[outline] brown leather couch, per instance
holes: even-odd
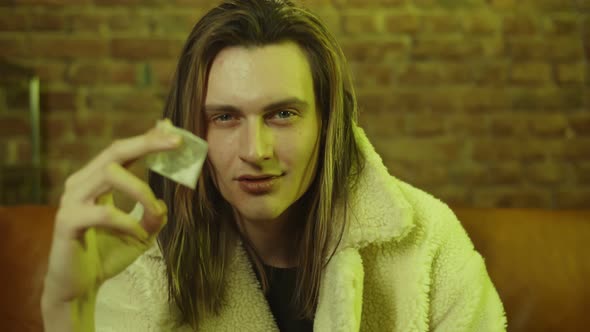
[[[528,209],[468,209],[454,208],[455,212],[469,234],[479,252],[484,256],[490,274],[504,303],[508,319],[508,331],[590,331],[590,325],[590,218],[590,211],[555,211]],[[42,331],[39,301],[52,232],[55,208],[46,206],[21,206],[17,207],[0,207],[0,295],[0,331]]]

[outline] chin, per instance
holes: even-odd
[[[276,219],[282,214],[283,210],[279,210],[272,207],[264,206],[256,206],[256,204],[252,204],[248,206],[239,206],[237,210],[244,219],[251,220],[271,220]]]

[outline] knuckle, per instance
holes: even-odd
[[[64,186],[65,190],[67,190],[73,187],[75,182],[76,182],[75,174],[73,174],[69,176],[65,179]]]
[[[107,205],[103,205],[105,206],[100,206],[97,211],[97,220],[101,223],[108,223],[113,217],[113,213],[114,213],[111,207]]]
[[[112,142],[111,143],[108,149],[108,153],[115,157],[116,157],[120,155],[123,148],[124,143],[123,140],[119,139],[117,139]]]

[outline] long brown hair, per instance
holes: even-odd
[[[295,291],[291,303],[297,316],[313,319],[317,303],[322,270],[334,253],[345,229],[347,200],[357,181],[364,159],[354,138],[353,127],[357,117],[357,104],[348,69],[341,48],[320,20],[306,9],[289,1],[273,0],[233,0],[224,2],[211,10],[197,22],[183,48],[163,114],[177,126],[191,131],[201,137],[206,137],[206,125],[203,115],[209,69],[215,57],[222,49],[232,46],[256,47],[290,41],[297,43],[305,53],[310,63],[314,85],[315,97],[321,120],[319,155],[316,173],[306,193],[296,203],[307,209],[306,217],[295,237],[295,256],[298,264]],[[232,248],[241,239],[261,280],[263,291],[267,290],[268,282],[261,260],[253,249],[250,241],[240,234],[231,215],[231,208],[214,185],[212,166],[207,161],[194,191],[173,182],[153,172],[149,172],[149,182],[157,197],[163,198],[169,208],[168,224],[159,235],[158,242],[165,260],[170,302],[174,301],[181,314],[180,324],[188,323],[196,329],[200,316],[219,313],[224,295],[223,287]],[[344,207],[342,218],[336,221],[337,204]]]

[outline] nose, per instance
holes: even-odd
[[[258,164],[265,160],[271,159],[273,151],[273,146],[272,142],[273,138],[270,129],[263,123],[265,122],[257,119],[254,119],[244,126],[243,134],[240,140],[239,154],[241,159],[246,162],[253,164]]]

